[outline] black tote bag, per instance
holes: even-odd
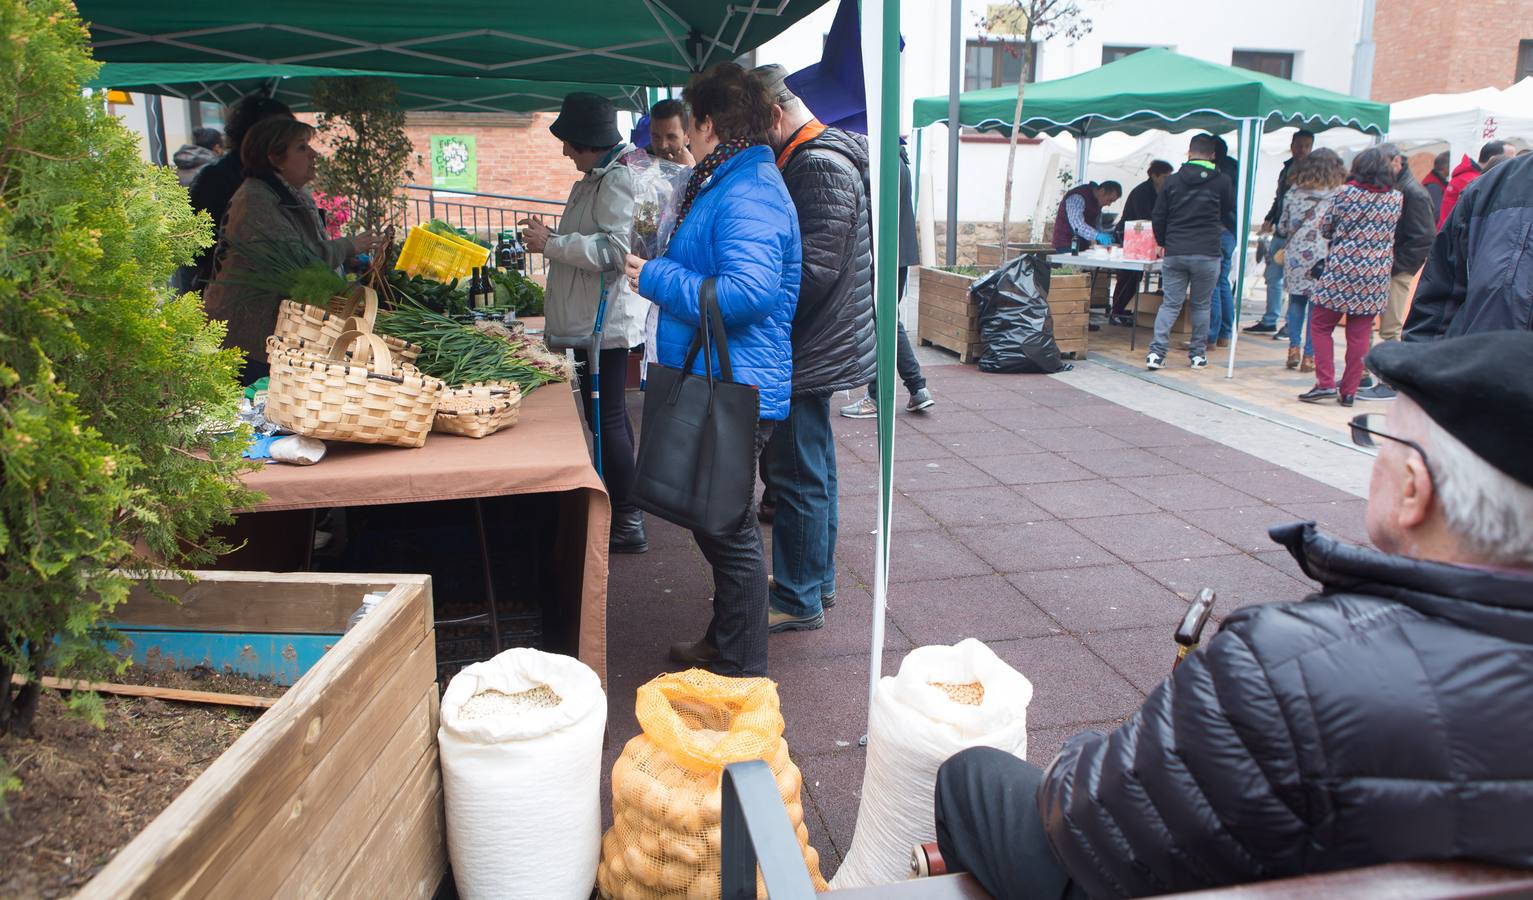
[[[756,386],[734,383],[728,344],[712,278],[704,280],[699,296],[700,318],[698,330],[680,369],[657,365],[650,366],[645,398],[636,479],[629,498],[636,507],[688,529],[714,536],[730,535],[739,528],[752,502],[755,482],[754,443],[760,412],[760,396]],[[701,351],[704,375],[689,371]],[[712,351],[716,351],[721,378],[713,377]]]

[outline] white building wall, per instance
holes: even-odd
[[[1081,0],[1094,29],[1073,46],[1062,39],[1046,40],[1039,51],[1038,79],[1047,81],[1099,67],[1104,46],[1163,46],[1183,54],[1228,65],[1235,49],[1294,52],[1294,80],[1343,93],[1348,92],[1363,0],[1294,0],[1264,4],[1192,2],[1188,0]],[[902,5],[902,33],[906,43],[902,61],[902,134],[910,136],[911,109],[915,98],[948,94],[950,6],[947,0],[913,0]],[[1000,221],[1007,145],[964,141],[960,149],[958,214],[961,221]],[[1141,180],[1148,161],[1161,156],[1176,164],[1185,158],[1186,135],[1113,136],[1094,143],[1089,174],[1094,180],[1117,179],[1128,189]],[[1043,183],[1053,154],[1058,154],[1062,168],[1074,170],[1074,140],[1064,137],[1018,147],[1011,214],[1014,220],[1031,220],[1041,195],[1057,196],[1058,183]],[[758,50],[757,62],[780,62],[792,71],[817,61],[837,4],[831,2]],[[938,221],[946,216],[947,133],[942,125],[928,128],[921,145],[922,202],[931,204]],[[1291,132],[1266,135],[1256,189],[1257,216],[1266,211]],[[964,0],[963,39],[980,37],[979,21],[990,5],[982,0]],[[1341,130],[1321,137],[1319,144],[1356,142],[1356,136]]]

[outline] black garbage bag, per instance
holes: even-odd
[[[978,306],[980,335],[986,346],[978,364],[980,371],[1004,374],[1033,373],[1052,373],[1073,368],[1062,360],[1048,320],[1049,310],[1046,298],[1049,286],[1049,271],[1047,261],[1039,255],[1030,254],[1016,257],[974,284],[970,290]]]

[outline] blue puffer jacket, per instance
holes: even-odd
[[[801,274],[800,232],[794,206],[768,147],[759,145],[745,149],[721,165],[700,189],[684,222],[671,240],[665,256],[643,265],[638,293],[661,306],[656,343],[659,363],[680,368],[698,328],[700,284],[712,276],[726,327],[735,381],[758,386],[762,419],[781,420],[787,416],[792,378],[791,333]],[[698,360],[692,371],[702,373],[702,360]]]

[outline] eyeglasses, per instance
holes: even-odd
[[[1426,453],[1422,446],[1416,442],[1389,434],[1383,430],[1386,424],[1386,415],[1381,413],[1359,414],[1349,421],[1351,440],[1358,446],[1371,449],[1379,449],[1380,445],[1375,438],[1381,438],[1402,444],[1413,449],[1422,457],[1435,490],[1435,473]]]

